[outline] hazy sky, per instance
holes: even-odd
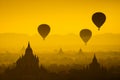
[[[51,27],[51,33],[49,34],[59,34],[61,35],[68,34],[72,33],[77,34],[79,33],[81,29],[86,28],[91,29],[93,33],[93,34],[112,33],[120,33],[120,28],[119,24],[120,18],[120,0],[0,0],[0,33],[10,33],[8,32],[17,33],[23,33],[31,35],[38,33],[37,30],[38,25],[44,23],[46,23],[50,25]],[[107,19],[104,25],[102,26],[101,31],[98,31],[98,30],[92,22],[91,18],[93,13],[98,12],[96,11],[102,12],[106,14]]]

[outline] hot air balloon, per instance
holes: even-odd
[[[86,45],[87,43],[91,37],[92,35],[92,34],[91,30],[87,29],[83,29],[80,31],[80,35],[81,39],[85,42]]]
[[[45,40],[45,39],[49,33],[50,32],[50,28],[49,25],[45,24],[42,24],[38,26],[38,31],[41,36],[42,36],[43,40]]]
[[[106,17],[104,13],[100,12],[97,12],[93,14],[92,19],[93,22],[98,28],[99,31],[101,27],[104,23],[106,19]]]

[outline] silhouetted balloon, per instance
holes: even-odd
[[[99,31],[101,27],[104,23],[106,19],[106,17],[104,13],[100,12],[97,12],[93,14],[92,19],[93,22],[98,28]]]
[[[50,32],[50,28],[49,25],[45,24],[41,24],[40,26],[39,24],[38,31],[40,35],[41,35],[44,40],[45,40],[45,39],[49,33]]]
[[[87,43],[91,37],[92,35],[92,34],[91,30],[87,29],[83,29],[80,31],[80,35],[81,39],[85,42],[86,45]]]

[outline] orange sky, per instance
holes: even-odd
[[[0,0],[0,33],[23,33],[31,35],[39,33],[37,31],[38,24],[46,23],[50,25],[51,27],[51,35],[54,34],[58,34],[63,35],[72,33],[77,34],[79,34],[80,30],[84,28],[87,28],[92,30],[93,34],[112,33],[120,33],[119,20],[120,22],[120,1],[118,0]],[[92,22],[91,17],[94,12],[96,12],[99,11],[105,13],[107,17],[107,19],[104,25],[102,26],[101,31],[98,31],[98,30]]]

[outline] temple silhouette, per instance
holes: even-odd
[[[30,43],[28,43],[28,47],[26,48],[25,55],[24,55],[17,60],[16,63],[16,68],[23,70],[28,70],[29,71],[33,70],[34,71],[38,71],[39,69],[39,58],[35,55],[34,55],[32,50],[30,46]]]
[[[25,54],[20,57],[16,62],[14,66],[15,67],[10,68],[8,67],[6,71],[5,72],[5,73],[2,78],[4,80],[45,80],[41,78],[45,77],[44,76],[44,72],[45,73],[47,74],[45,68],[41,65],[39,65],[39,59],[35,54],[34,56],[33,51],[31,47],[29,42],[28,41],[28,46],[25,51]]]
[[[90,69],[95,71],[100,69],[100,65],[97,60],[96,55],[94,53],[94,57],[91,64],[89,66]]]
[[[89,63],[88,70],[90,70],[92,72],[96,72],[105,71],[106,69],[102,66],[100,64],[97,59],[95,53],[92,61],[90,64]]]
[[[64,54],[64,52],[62,48],[61,47],[58,53],[59,54]]]

